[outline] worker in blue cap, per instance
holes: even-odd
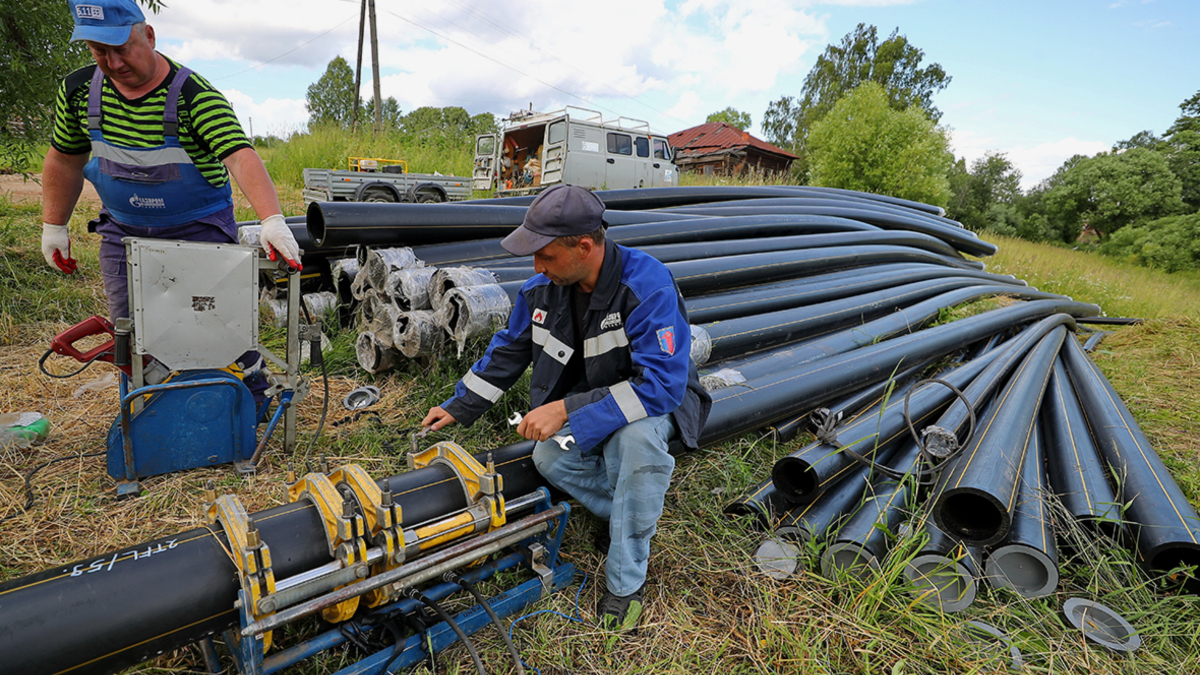
[[[85,42],[96,63],[67,74],[57,91],[54,126],[43,169],[43,221],[42,252],[48,264],[70,275],[78,265],[72,256],[68,225],[86,179],[94,185],[104,206],[87,229],[100,235],[100,266],[111,320],[130,316],[124,237],[142,237],[232,244],[238,240],[229,176],[234,178],[262,223],[260,241],[272,261],[281,255],[295,270],[300,268],[300,249],[285,221],[273,183],[225,97],[200,76],[156,51],[156,35],[134,0],[68,0],[75,26],[70,40]],[[236,361],[256,401],[261,401],[267,385],[260,355],[252,350]]]
[[[129,316],[123,236],[216,242],[237,242],[230,178],[231,174],[262,222],[261,243],[273,261],[280,255],[298,269],[300,249],[284,220],[273,183],[225,97],[200,76],[156,51],[155,32],[134,0],[68,0],[75,25],[71,41],[85,41],[96,63],[70,73],[61,83],[55,105],[55,122],[43,174],[43,227],[42,250],[47,263],[70,275],[75,269],[67,226],[86,178],[95,186],[104,207],[88,229],[101,235],[100,263],[111,319]]]

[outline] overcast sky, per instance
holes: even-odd
[[[1200,90],[1200,3],[1195,0],[693,0],[613,0],[591,3],[568,0],[524,0],[518,4],[475,0],[376,0],[383,97],[395,96],[404,112],[423,106],[462,106],[472,113],[506,114],[520,108],[548,111],[572,105],[648,121],[655,132],[670,133],[704,122],[707,114],[731,106],[752,116],[755,135],[770,101],[797,94],[816,57],[862,22],[877,25],[882,39],[896,28],[952,77],[950,85],[933,99],[951,133],[955,154],[971,161],[990,151],[1004,152],[1022,170],[1024,188],[1038,183],[1073,154],[1094,154],[1147,128],[1160,135],[1179,114],[1178,104]],[[306,128],[305,93],[333,57],[341,55],[354,67],[360,0],[168,0],[169,7],[147,19],[157,30],[159,50],[203,74],[230,98],[242,122],[256,134],[286,135]],[[364,99],[370,98],[369,48],[364,56]]]

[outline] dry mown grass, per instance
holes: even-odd
[[[1054,597],[1030,601],[1002,591],[988,591],[963,615],[942,615],[915,603],[898,576],[913,544],[901,542],[878,577],[865,583],[851,579],[831,581],[808,571],[784,582],[767,579],[754,570],[748,558],[763,536],[721,515],[726,503],[766,475],[772,462],[809,439],[778,447],[766,437],[750,436],[679,459],[655,546],[644,626],[638,636],[613,640],[597,631],[592,623],[605,561],[592,547],[590,517],[577,514],[570,526],[563,556],[589,575],[578,602],[585,624],[546,614],[520,622],[516,630],[525,658],[544,673],[776,673],[992,673],[1006,670],[1006,658],[987,646],[971,646],[960,626],[968,618],[993,623],[1013,636],[1034,673],[1200,673],[1200,610],[1192,596],[1159,595],[1123,552],[1091,543],[1063,563],[1064,580]],[[99,376],[109,366],[98,366],[71,380],[52,380],[37,372],[36,362],[51,335],[94,310],[83,305],[33,323],[13,323],[0,353],[0,411],[38,410],[54,423],[49,440],[30,449],[0,451],[0,518],[13,517],[0,525],[0,578],[9,579],[203,524],[203,483],[211,478],[221,491],[236,493],[251,512],[283,502],[284,459],[274,444],[258,477],[246,479],[223,467],[150,478],[142,498],[116,502],[102,457],[68,459],[43,468],[32,478],[34,505],[24,514],[24,476],[47,460],[99,452],[115,413],[115,388],[71,396],[79,386]],[[1095,356],[1195,503],[1200,494],[1197,439],[1200,435],[1200,324],[1194,316],[1168,316],[1141,326],[1117,329]],[[314,380],[314,395],[300,405],[301,444],[293,460],[302,467],[327,453],[334,465],[356,461],[379,477],[402,471],[408,433],[431,402],[442,400],[454,362],[373,379],[383,392],[379,425],[368,418],[335,427],[346,415],[339,403],[350,389],[369,380],[365,374],[332,377],[330,416],[316,450],[307,449],[320,411],[320,380]],[[1119,610],[1140,629],[1146,645],[1130,659],[1120,658],[1087,643],[1057,617],[1062,600],[1072,596],[1095,598]],[[471,447],[514,440],[499,409],[478,428],[457,437]],[[475,638],[490,672],[511,672],[502,643],[489,629]],[[154,672],[196,672],[203,662],[192,648],[138,668]],[[353,663],[353,655],[341,651],[305,662],[299,673],[329,673]],[[541,601],[536,608],[575,613],[573,589]],[[455,648],[440,663],[451,672],[473,671],[463,649]],[[9,245],[37,263],[35,238]],[[803,553],[811,571],[819,551],[812,547]],[[84,248],[95,243],[81,235],[75,245]],[[1023,277],[1035,270],[1006,269]]]

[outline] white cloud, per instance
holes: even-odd
[[[675,117],[683,119],[689,118],[698,113],[700,99],[698,94],[693,91],[685,91],[680,96],[677,104],[668,111],[669,114]]]
[[[285,138],[296,132],[303,131],[307,126],[308,115],[304,99],[268,99],[262,102],[257,102],[250,96],[236,89],[227,89],[223,92],[232,105],[241,125],[247,134],[255,134],[261,136],[272,135]]]
[[[1081,140],[1074,137],[1068,137],[1035,145],[1016,145],[1004,142],[992,136],[978,134],[970,131],[952,130],[951,135],[951,147],[956,157],[964,158],[968,166],[989,152],[1003,153],[1022,174],[1021,189],[1028,190],[1050,176],[1069,158],[1076,155],[1091,156],[1111,149],[1108,142]]]

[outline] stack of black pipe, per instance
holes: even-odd
[[[832,568],[883,558],[899,523],[915,513],[918,496],[933,504],[942,552],[977,543],[999,557],[1046,554],[1046,520],[1030,513],[1047,484],[1060,494],[1076,516],[1103,531],[1124,531],[1112,505],[1121,504],[1141,561],[1155,571],[1197,562],[1197,518],[1113,391],[1070,334],[1077,318],[1099,314],[1099,307],[1031,289],[1018,279],[986,273],[973,257],[988,256],[996,249],[928,205],[874,195],[807,187],[739,187],[603,191],[609,238],[648,251],[671,267],[693,322],[693,353],[715,402],[701,439],[705,447],[765,427],[786,441],[819,417],[818,441],[783,459],[766,481],[730,507],[767,529],[828,541]],[[0,584],[0,672],[113,672],[235,624],[236,578],[223,533],[202,528]],[[475,266],[505,271],[501,279],[533,275],[531,260],[507,257],[498,240],[521,223],[529,198],[442,204],[314,203],[306,217],[306,255],[339,257],[354,246],[408,246],[429,266]],[[296,504],[251,514],[282,578],[330,562],[322,526],[312,506]],[[405,527],[463,508],[463,493],[439,466],[384,479],[402,508]],[[509,495],[522,494],[542,484],[530,461],[530,442],[494,450]],[[947,322],[947,308],[994,295],[1012,300],[981,314]],[[1106,470],[1124,478],[1113,495],[1102,492]],[[522,284],[514,280],[501,285],[511,296]],[[943,384],[916,383],[933,372]],[[73,630],[60,630],[62,617],[71,617]]]

